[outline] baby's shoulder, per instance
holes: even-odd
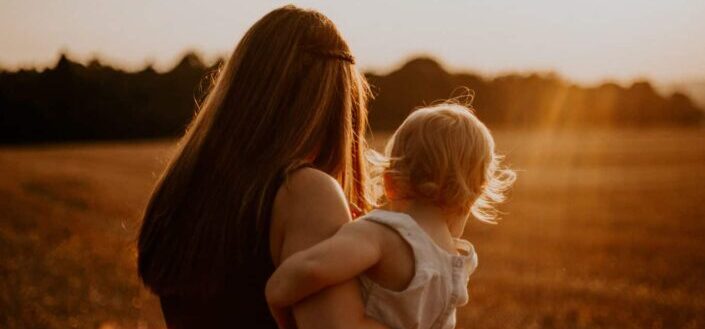
[[[355,226],[361,235],[365,236],[366,240],[373,240],[377,241],[384,251],[383,254],[388,255],[394,254],[400,251],[405,251],[410,248],[408,242],[402,237],[401,233],[393,226],[388,224],[383,221],[378,221],[373,217],[367,216],[363,216],[346,225]]]
[[[363,217],[353,222],[359,226],[361,230],[365,230],[365,236],[367,240],[372,239],[379,245],[380,253],[380,257],[378,263],[365,273],[367,277],[382,287],[394,291],[402,291],[408,286],[414,276],[415,270],[415,259],[413,249],[398,230],[382,221],[378,221],[372,220],[368,217]]]
[[[374,239],[375,240],[380,240],[384,238],[388,233],[389,229],[383,225],[366,219],[365,217],[361,217],[350,222],[344,225],[341,231],[345,231],[353,233],[357,235],[364,236],[366,240]]]

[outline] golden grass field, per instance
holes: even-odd
[[[470,280],[471,302],[459,312],[460,328],[704,328],[705,320],[705,130],[674,130],[637,131],[537,132],[497,131],[496,136],[500,149],[520,175],[500,225],[472,223],[466,233],[479,252],[480,266]],[[135,274],[135,242],[140,213],[147,200],[150,189],[173,148],[173,141],[129,143],[102,143],[0,148],[0,328],[156,328],[163,326],[157,301],[142,288]]]

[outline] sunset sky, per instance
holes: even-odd
[[[429,54],[438,58],[449,68],[492,74],[514,71],[555,71],[573,80],[590,83],[608,79],[627,81],[637,78],[647,78],[666,83],[705,78],[705,0],[593,0],[589,1],[509,0],[395,0],[342,1],[293,1],[296,5],[319,9],[335,22],[349,42],[362,68],[384,72],[394,68],[412,55]],[[168,69],[186,49],[197,49],[208,59],[229,53],[246,29],[270,10],[291,1],[204,1],[128,0],[116,1],[94,0],[0,0],[0,67],[11,68],[53,65],[60,50],[66,50],[74,59],[86,61],[95,55],[109,63],[133,69],[142,68],[148,61],[159,69]]]

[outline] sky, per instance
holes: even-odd
[[[186,50],[196,49],[208,60],[229,54],[246,30],[258,19],[272,9],[288,3],[320,10],[336,23],[351,47],[362,69],[385,73],[397,67],[411,57],[421,54],[435,56],[447,69],[493,75],[511,72],[555,72],[577,82],[594,83],[605,80],[626,81],[645,78],[666,84],[705,79],[705,0],[441,0],[251,1],[229,0],[198,1],[162,0],[0,0],[0,67],[11,69],[52,66],[62,51],[67,52],[70,58],[85,62],[96,56],[106,63],[137,70],[150,63],[160,70],[169,69]]]

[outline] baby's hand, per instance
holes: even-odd
[[[276,322],[279,329],[295,329],[297,328],[295,320],[293,316],[291,308],[280,308],[269,305],[269,310]]]

